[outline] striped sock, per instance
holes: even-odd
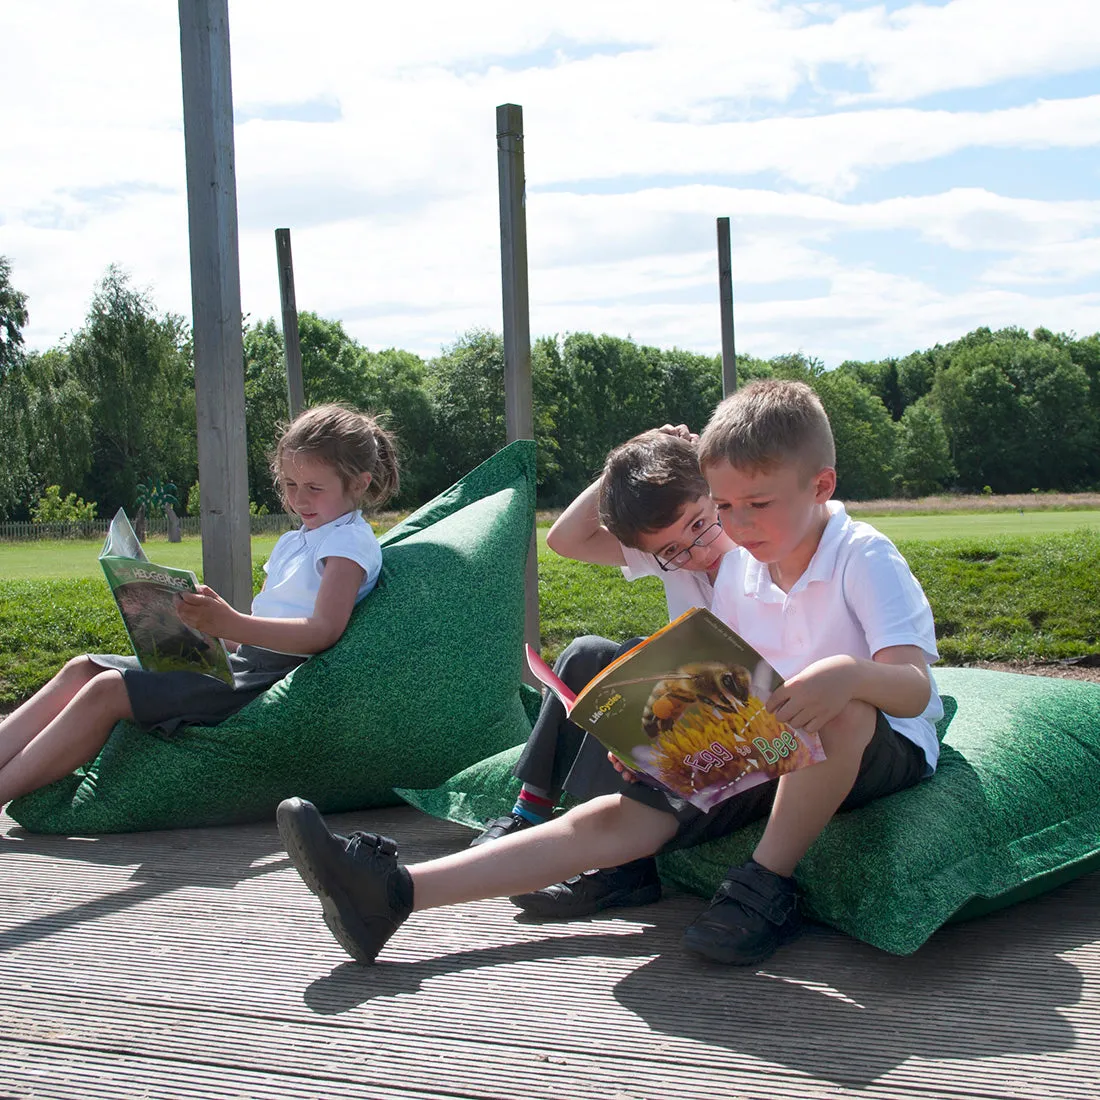
[[[555,804],[553,800],[535,794],[525,788],[520,793],[512,812],[536,824],[542,824],[549,820],[552,816]]]

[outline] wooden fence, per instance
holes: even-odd
[[[109,525],[108,518],[69,523],[0,522],[0,541],[19,541],[49,539],[82,539],[105,538]],[[252,535],[286,532],[295,525],[294,518],[284,513],[250,517],[250,529]],[[180,517],[181,534],[190,537],[198,537],[201,533],[201,517]],[[146,535],[167,537],[167,521],[163,516],[146,520]]]

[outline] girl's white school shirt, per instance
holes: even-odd
[[[356,595],[357,604],[376,586],[382,563],[381,549],[372,529],[359,511],[352,511],[311,531],[303,527],[286,533],[280,537],[264,567],[267,577],[263,590],[254,597],[251,614],[266,618],[302,618],[312,616],[326,561],[330,557],[347,558],[363,567],[364,576]]]

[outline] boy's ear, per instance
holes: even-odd
[[[823,503],[831,499],[836,487],[836,470],[831,467],[824,467],[812,478],[815,494],[815,503]]]

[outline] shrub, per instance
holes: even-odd
[[[86,502],[72,491],[62,499],[59,485],[52,485],[47,488],[45,495],[31,508],[32,522],[37,524],[52,523],[74,523],[96,519],[97,502]]]

